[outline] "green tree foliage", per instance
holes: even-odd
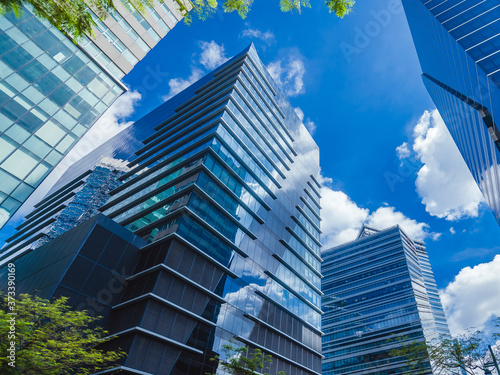
[[[250,8],[251,4],[253,0],[225,0],[223,4],[223,6],[224,12],[228,12],[237,11],[239,15],[242,19],[245,19]]]
[[[36,16],[47,20],[55,27],[75,40],[77,40],[86,34],[93,36],[92,27],[94,24],[89,8],[91,8],[98,17],[102,19],[106,18],[110,12],[116,10],[113,0],[73,0],[69,1],[65,0],[0,0],[0,15],[4,15],[13,11],[17,17],[22,14],[22,7],[30,4]],[[143,13],[147,8],[152,6],[154,0],[120,0],[128,8],[132,7]],[[163,2],[163,0],[158,1]]]
[[[143,13],[157,1],[163,4],[163,0],[33,0],[0,0],[0,15],[5,15],[12,12],[18,17],[22,12],[22,7],[30,4],[36,16],[47,20],[55,27],[75,41],[86,35],[93,36],[93,28],[94,23],[89,8],[101,19],[105,19],[111,12],[116,11],[114,1],[119,1],[129,9],[134,8]],[[186,23],[190,24],[192,20],[192,14],[187,12],[192,8],[195,15],[201,20],[205,20],[213,15],[219,7],[217,0],[175,0],[178,5]],[[231,12],[236,11],[243,20],[250,10],[253,0],[224,0],[222,6],[223,12]],[[326,0],[325,4],[329,10],[341,18],[350,12],[355,2],[354,0]],[[279,0],[280,9],[285,12],[298,11],[300,14],[301,8],[311,8],[310,0]]]
[[[306,8],[310,8],[311,7],[310,2],[309,0],[280,0],[280,9],[284,12],[290,12],[295,10],[299,12],[300,13],[302,7]]]
[[[329,11],[335,13],[338,17],[343,18],[343,16],[348,14],[351,10],[355,2],[356,1],[350,0],[326,0],[326,6],[328,7]]]
[[[240,347],[236,348],[229,344],[225,344],[222,349],[224,360],[222,360],[218,355],[210,359],[212,361],[216,361],[222,369],[233,375],[254,375],[256,374],[269,375],[269,367],[273,361],[271,355],[264,355],[260,349],[253,349],[249,355],[247,347]],[[286,375],[286,372],[280,371],[275,375]],[[206,375],[211,375],[207,373]]]
[[[329,10],[330,13],[335,13],[338,17],[342,18],[350,12],[355,2],[354,0],[326,0],[325,4]],[[302,8],[311,8],[310,0],[280,0],[280,9],[284,12],[288,12],[296,10],[300,13]]]
[[[193,0],[191,3],[194,7],[193,11],[199,19],[203,20],[203,21],[209,18],[215,14],[218,4],[216,0]],[[190,24],[192,21],[190,13],[184,15],[186,23]]]
[[[187,10],[189,4],[194,8],[194,12],[200,20],[205,20],[215,13],[217,10],[219,5],[217,0],[176,0],[181,7],[183,9]],[[222,6],[223,12],[230,12],[237,11],[241,18],[245,19],[254,0],[224,0]],[[341,18],[350,12],[355,3],[355,0],[325,0],[325,4],[330,12],[334,13]],[[311,8],[310,0],[279,0],[278,4],[282,12],[289,12],[296,11],[301,13],[302,8]],[[185,22],[189,24],[192,20],[191,14],[183,13],[185,17]]]
[[[453,338],[445,337],[435,342],[429,343],[413,341],[404,343],[405,339],[400,337],[395,340],[401,343],[399,347],[391,351],[390,356],[402,356],[407,358],[406,364],[413,374],[421,374],[429,372],[422,363],[430,361],[437,372],[449,375],[462,375],[465,373],[469,375],[476,375],[478,372],[483,373],[487,368],[491,369],[492,357],[489,348],[490,345],[497,359],[500,354],[500,345],[495,345],[494,342],[500,339],[500,335],[497,330],[500,330],[500,318],[497,318],[495,324],[497,332],[493,332],[489,339],[483,330],[470,330]]]
[[[62,297],[52,301],[23,294],[15,302],[14,310],[10,310],[13,302],[9,305],[6,296],[0,295],[0,354],[0,373],[4,375],[19,374],[36,375],[74,374],[85,375],[111,367],[112,363],[124,356],[124,352],[106,351],[99,350],[98,345],[104,342],[101,337],[108,333],[99,327],[89,328],[98,318],[89,316],[85,311],[72,311],[67,304],[67,297]],[[11,349],[11,341],[15,345],[15,367],[9,364],[13,359],[9,358]],[[15,339],[11,327],[12,312],[15,312]]]

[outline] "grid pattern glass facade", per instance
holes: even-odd
[[[96,19],[95,39],[84,37],[76,45],[46,21],[36,18],[28,8],[23,8],[19,19],[12,14],[0,18],[0,180],[0,228],[6,222],[62,158],[125,89],[119,81],[177,22],[176,18],[165,11],[176,7],[169,1],[145,16],[152,22],[147,24],[148,29],[158,28],[157,39],[152,38],[147,31],[121,4],[116,5],[119,10],[103,21]]]
[[[322,317],[323,343],[323,375],[344,374],[362,374],[379,375],[405,373],[405,357],[389,357],[390,350],[400,345],[395,336],[405,337],[407,341],[422,340],[432,341],[441,333],[449,334],[425,248],[422,243],[414,242],[406,236],[400,228],[396,226],[382,231],[364,227],[356,240],[323,252],[324,262],[322,266],[322,289],[324,293],[322,308],[325,313]],[[433,374],[429,362],[422,361],[422,373]]]
[[[4,219],[10,217],[52,169],[96,120],[123,91],[99,66],[94,63],[76,46],[60,33],[53,30],[46,21],[40,21],[24,8],[22,17],[9,16],[0,18],[0,37],[2,45],[0,59],[0,175],[2,181],[0,188],[0,208]]]
[[[265,69],[254,48],[250,47],[213,73],[213,78],[196,89],[193,96],[181,93],[175,115],[163,120],[156,133],[147,139],[137,158],[128,165],[132,169],[120,178],[125,182],[112,192],[112,198],[101,208],[105,214],[150,243],[143,249],[145,261],[136,268],[137,280],[116,314],[122,318],[138,308],[134,299],[143,295],[159,276],[153,271],[152,255],[156,250],[167,254],[162,266],[170,268],[169,258],[175,255],[176,242],[185,244],[182,259],[175,266],[194,282],[195,288],[207,288],[205,295],[209,297],[196,314],[204,318],[193,325],[183,323],[183,314],[179,307],[192,306],[193,292],[187,289],[183,292],[172,287],[166,296],[162,280],[163,306],[177,311],[171,329],[160,334],[192,349],[183,351],[167,371],[165,361],[148,369],[148,359],[138,364],[131,356],[123,365],[139,370],[155,373],[159,368],[170,374],[203,374],[210,365],[208,358],[221,351],[222,346],[236,340],[238,345],[261,349],[274,356],[272,372],[283,370],[290,374],[321,374],[320,245],[318,224],[306,214],[306,201],[317,206],[315,212],[319,216],[319,186],[313,176],[319,175],[319,154],[317,146]],[[209,284],[190,273],[196,262],[191,254],[208,259],[203,278],[212,280]],[[113,330],[118,333],[132,326],[120,323]],[[179,283],[181,279],[169,277],[168,283]],[[119,336],[118,343],[125,345],[126,338]]]
[[[403,0],[403,3],[423,72],[423,81],[480,189],[500,225],[500,171],[499,164],[500,132],[498,128],[500,121],[500,6],[496,0],[452,0],[444,1]]]

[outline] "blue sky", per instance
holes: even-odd
[[[331,245],[352,239],[362,222],[382,227],[400,223],[409,234],[425,240],[439,288],[445,290],[444,297],[453,327],[456,331],[467,326],[482,324],[491,314],[500,315],[500,295],[484,297],[480,310],[468,307],[478,305],[482,290],[497,289],[500,257],[493,263],[494,256],[500,252],[499,238],[500,229],[481,197],[465,165],[438,116],[420,78],[421,71],[401,3],[395,0],[367,0],[357,4],[353,13],[341,20],[329,13],[322,2],[314,2],[313,9],[304,9],[302,14],[279,12],[278,1],[256,1],[246,19],[242,20],[235,14],[218,13],[206,22],[194,21],[190,27],[180,24],[125,78],[124,82],[143,96],[135,105],[135,112],[129,119],[136,119],[162,103],[164,99],[253,42],[261,58],[281,84],[294,107],[299,107],[320,148],[322,172],[327,186],[323,189],[324,225],[324,241]]]
[[[93,129],[109,135],[157,107],[165,100],[253,42],[260,56],[300,114],[320,148],[321,164],[325,185],[323,189],[323,240],[329,246],[353,239],[363,222],[381,228],[399,223],[408,234],[426,242],[438,286],[441,290],[451,327],[456,332],[468,326],[482,325],[492,314],[500,316],[500,256],[494,257],[500,253],[500,230],[451,139],[421,81],[419,64],[401,4],[398,0],[360,0],[352,13],[341,20],[329,13],[323,1],[314,1],[313,9],[304,9],[302,14],[279,12],[278,0],[255,2],[247,18],[243,21],[235,14],[218,13],[206,22],[195,21],[189,27],[180,22],[123,80],[131,88]]]

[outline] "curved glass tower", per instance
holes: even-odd
[[[498,0],[402,0],[423,73],[423,81],[457,146],[497,220],[500,225],[500,132],[498,128],[500,121],[500,5]]]

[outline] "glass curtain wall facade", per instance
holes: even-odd
[[[175,115],[163,118],[153,135],[146,139],[135,160],[129,164],[130,170],[121,177],[123,184],[111,193],[112,197],[100,211],[149,242],[141,251],[141,258],[123,296],[121,303],[113,308],[110,331],[118,337],[114,343],[130,353],[117,370],[129,368],[147,373],[184,374],[201,374],[215,370],[209,358],[221,352],[222,346],[233,341],[233,345],[260,349],[274,357],[271,372],[283,370],[290,374],[321,374],[320,309],[320,224],[319,185],[315,176],[319,176],[319,152],[317,146],[265,69],[254,48],[251,46],[217,71],[190,96],[189,89],[171,100],[176,104]]]
[[[413,242],[398,226],[379,231],[368,227],[362,227],[357,240],[323,251],[322,279],[323,303],[322,329],[324,333],[323,339],[323,375],[358,374],[382,375],[411,373],[405,367],[405,357],[389,357],[390,350],[401,345],[395,338],[402,335],[409,341],[431,341],[441,334],[449,334],[446,322],[424,245],[420,242]],[[433,374],[429,361],[423,361],[422,366],[423,373]]]
[[[72,167],[23,225],[15,239],[44,226],[81,187],[90,177],[86,171],[103,155],[129,158],[128,170],[120,177],[121,185],[110,192],[111,197],[100,211],[135,234],[133,243],[143,243],[119,294],[113,293],[113,302],[105,302],[110,315],[105,324],[110,333],[118,337],[108,344],[122,349],[129,354],[113,371],[119,373],[190,375],[220,372],[210,360],[226,343],[260,349],[274,357],[271,372],[283,370],[289,374],[308,375],[321,373],[320,238],[319,150],[312,138],[268,73],[252,45],[241,53],[126,129]],[[53,287],[52,293],[68,295],[73,306],[80,306],[77,290],[85,289],[87,297],[95,299],[80,282],[87,283],[77,275],[90,275],[89,262],[98,261],[93,249],[105,246],[93,235],[81,243],[79,253],[64,276],[64,287]],[[22,264],[35,264],[33,272],[37,272],[36,254],[67,254],[65,242],[72,241],[73,233],[83,233],[89,220],[16,260]],[[140,135],[147,137],[140,148],[132,137]],[[22,279],[32,280],[31,270],[23,269]],[[98,280],[105,278],[101,269]],[[36,242],[36,236],[26,241]]]
[[[33,250],[54,239],[63,233],[96,215],[99,208],[109,200],[109,192],[121,184],[118,177],[129,170],[122,160],[116,160],[105,156],[95,167],[85,172],[36,204],[34,210],[26,216],[26,220],[16,228],[17,232],[6,241],[6,245],[0,251],[0,267],[19,258],[28,252]]]
[[[497,0],[402,0],[403,4],[423,72],[422,77],[425,85],[464,159],[497,220],[500,225],[500,172],[499,163],[500,133],[498,126],[500,119],[500,5]]]
[[[91,173],[98,166],[102,166],[103,160],[108,160],[105,164],[107,169],[108,164],[121,169],[138,156],[134,153],[143,146],[142,140],[147,138],[156,132],[154,128],[159,125],[167,118],[175,114],[175,110],[181,103],[194,97],[196,90],[214,78],[213,71],[189,87],[184,90],[181,98],[173,98],[146,115],[70,166],[66,172],[55,183],[43,199],[35,205],[35,209],[25,217],[24,222],[16,228],[17,232],[7,239],[7,243],[0,249],[0,267],[7,262],[14,260],[36,245],[36,238],[44,232],[59,213],[66,208],[67,204],[72,201],[85,184]],[[98,210],[106,201],[99,201],[97,206],[94,200],[94,207],[88,207],[92,210]],[[122,165],[117,165],[117,161],[124,161]]]
[[[24,7],[18,19],[12,14],[0,18],[0,181],[0,228],[8,220],[54,167],[126,88],[120,81],[147,52],[181,19],[174,1],[166,1],[165,5],[156,4],[155,9],[143,16],[135,11],[130,13],[118,1],[117,10],[103,22],[96,18],[95,39],[85,37],[76,45],[46,21],[36,18],[30,10]]]

